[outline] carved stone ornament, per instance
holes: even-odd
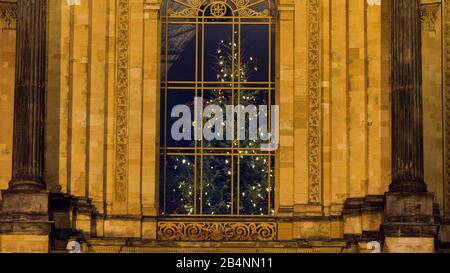
[[[435,2],[437,3],[433,3],[421,4],[420,15],[423,26],[430,32],[436,32],[436,21],[438,20],[438,16],[441,4],[440,2]]]
[[[444,109],[445,113],[444,117],[445,121],[445,143],[450,143],[450,52],[449,48],[450,44],[450,0],[445,0],[443,7],[443,35],[444,43],[445,47],[443,51],[444,67],[444,77],[445,81],[444,86],[445,106]],[[446,208],[444,210],[446,215],[445,216],[446,219],[450,219],[450,145],[447,144],[445,150],[445,160],[446,164],[444,164],[445,168],[445,185],[446,191],[445,200],[446,200],[445,204]]]
[[[275,223],[261,223],[255,222],[251,223],[237,222],[239,223],[223,222],[160,222],[158,225],[158,240],[183,241],[271,241],[276,240],[277,228]]]
[[[4,27],[7,28],[15,28],[15,26],[17,18],[17,5],[15,4],[1,4],[0,2],[0,20],[4,22]]]
[[[130,29],[129,23],[130,11],[129,0],[118,0],[118,27],[117,56],[118,60],[117,69],[116,109],[116,121],[115,144],[115,200],[121,202],[125,202],[127,194],[128,174],[128,129],[129,117],[128,113],[129,107],[129,27]]]
[[[313,204],[320,204],[321,198],[321,156],[321,134],[322,128],[321,124],[322,120],[321,103],[321,75],[320,71],[321,67],[320,22],[320,0],[308,0],[308,23],[309,27],[308,40],[308,79],[309,105],[308,128],[308,166],[309,188],[309,202]]]

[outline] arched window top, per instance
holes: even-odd
[[[274,0],[167,0],[163,2],[163,16],[174,18],[178,18],[207,17],[219,18],[228,17],[270,17],[274,16],[274,7],[275,5]]]

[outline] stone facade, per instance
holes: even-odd
[[[15,18],[8,15],[8,18],[5,14],[12,14],[15,7],[14,5],[2,5],[0,8],[0,38],[2,42],[0,45],[0,72],[2,76],[0,79],[0,115],[6,118],[0,124],[0,132],[9,132],[0,134],[0,187],[3,189],[7,188],[9,180],[11,179],[12,157],[12,136],[13,124],[14,102],[14,86],[15,64],[15,41],[16,37],[15,32]]]
[[[278,0],[277,67],[277,101],[280,106],[280,147],[276,161],[276,216],[265,219],[255,218],[194,218],[170,219],[158,217],[159,124],[160,16],[161,0],[81,0],[80,4],[69,6],[68,1],[48,0],[47,23],[47,87],[45,176],[56,233],[53,249],[64,247],[68,239],[78,236],[85,242],[85,249],[98,252],[189,251],[204,247],[211,251],[232,251],[238,243],[214,242],[216,237],[231,236],[231,241],[238,241],[233,228],[242,227],[249,233],[240,240],[256,242],[240,246],[250,252],[260,246],[267,252],[277,251],[273,241],[284,241],[281,252],[341,252],[347,249],[347,242],[359,242],[362,249],[368,241],[379,239],[378,234],[383,217],[383,197],[391,181],[391,162],[389,57],[390,43],[389,0]],[[449,216],[450,193],[448,187],[447,115],[449,104],[446,97],[447,75],[446,43],[450,4],[423,0],[423,73],[425,180],[431,192],[435,193],[441,216]],[[1,12],[11,4],[0,4],[0,113],[0,183],[0,189],[6,189],[11,178],[15,42],[14,27]],[[204,231],[196,235],[185,230],[192,226]],[[0,236],[0,250],[9,238]],[[226,234],[216,234],[214,229],[227,230]],[[299,240],[310,242],[299,245]],[[192,243],[174,241],[199,241]]]

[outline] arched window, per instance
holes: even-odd
[[[162,215],[274,215],[274,176],[275,152],[261,149],[261,144],[271,133],[253,122],[263,115],[267,117],[267,129],[271,128],[271,111],[264,112],[260,106],[270,106],[275,104],[275,27],[274,0],[166,0],[163,5],[162,20],[161,123],[161,167],[160,206]],[[238,118],[244,116],[245,120]]]

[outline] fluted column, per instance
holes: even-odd
[[[392,46],[392,66],[391,70],[392,98],[392,168],[393,180],[390,186],[390,192],[420,193],[428,191],[424,179],[423,142],[422,84],[421,39],[420,0],[392,0],[391,4]]]
[[[44,170],[44,130],[46,63],[46,0],[18,0],[17,19],[16,63],[15,96],[14,104],[15,108],[14,121],[13,146],[13,159],[12,180],[9,185],[11,190],[20,190],[39,191],[45,189],[45,184],[43,180]]]

